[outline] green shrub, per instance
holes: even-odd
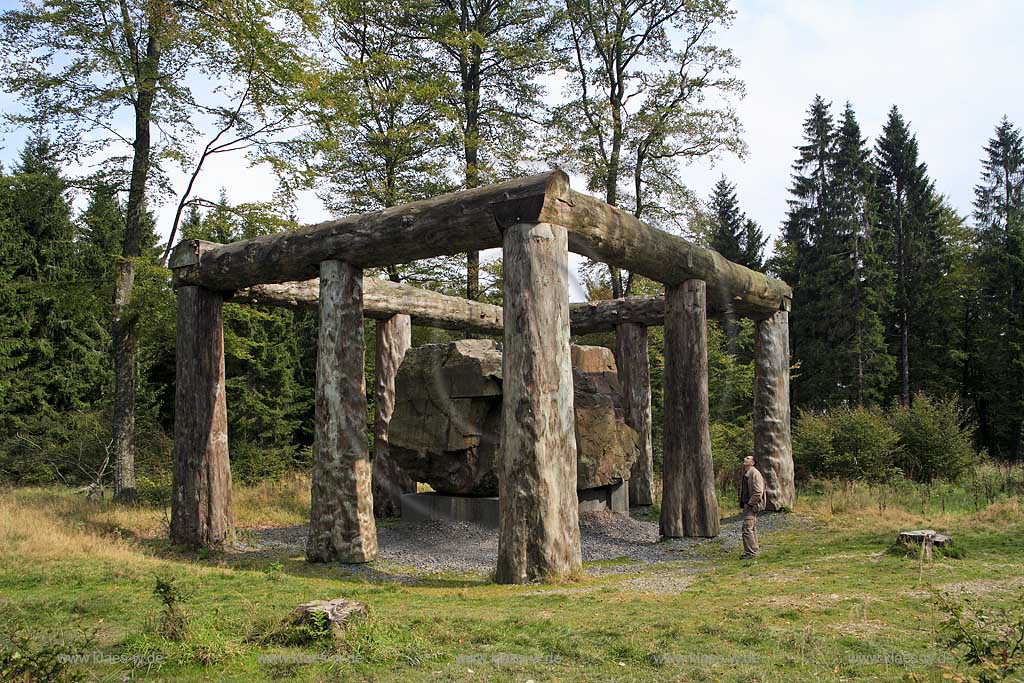
[[[163,606],[158,630],[160,635],[170,641],[179,642],[185,639],[189,628],[189,619],[183,608],[182,604],[188,600],[191,594],[175,578],[168,576],[156,576],[153,594],[159,599]]]
[[[917,395],[909,408],[896,407],[890,413],[890,422],[899,435],[900,448],[896,461],[897,466],[909,477],[916,481],[928,483],[941,478],[956,480],[978,460],[973,447],[973,427],[967,422],[960,402],[955,398],[935,400],[923,395]]]
[[[742,458],[753,453],[753,427],[752,420],[744,423],[711,422],[710,431],[714,469],[719,488],[729,489],[734,487],[738,479]]]
[[[793,444],[795,461],[799,464],[802,475],[847,480],[881,481],[890,478],[896,471],[895,463],[899,449],[899,436],[882,411],[875,408],[847,408],[843,407],[821,414],[802,412],[799,417]]]
[[[1020,680],[1014,675],[1024,669],[1024,597],[1019,598],[1014,605],[988,608],[979,606],[971,596],[935,592],[934,601],[944,616],[939,625],[939,638],[941,643],[952,650],[969,670],[967,678],[951,672],[943,677],[964,681],[976,681],[980,683],[995,683],[1006,680]]]

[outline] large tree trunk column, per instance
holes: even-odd
[[[231,476],[228,449],[222,317],[223,295],[200,287],[186,286],[177,289],[178,309],[176,355],[176,396],[173,452],[174,456],[172,505],[170,536],[174,543],[194,547],[217,546],[231,539],[233,524],[231,506]]]
[[[373,477],[373,494],[374,512],[377,517],[394,517],[400,514],[400,498],[403,493],[415,493],[416,485],[389,456],[388,443],[388,429],[395,405],[395,378],[406,351],[411,347],[411,320],[408,315],[400,314],[385,320],[377,320],[376,327],[375,401]]]
[[[504,281],[503,425],[499,478],[500,526],[496,581],[500,583],[521,583],[574,572],[582,566],[576,486],[577,466],[574,427],[573,388],[569,341],[567,232],[562,226],[543,224],[516,224],[505,230],[503,247]]]
[[[769,318],[756,322],[755,343],[754,437],[754,453],[758,468],[764,477],[766,489],[767,510],[792,510],[795,499],[794,468],[791,440],[791,425],[789,359],[789,334],[788,311],[779,311]]]
[[[629,501],[631,505],[651,505],[653,501],[653,454],[651,430],[651,397],[648,352],[648,333],[645,325],[634,323],[622,323],[616,329],[618,374],[624,393],[626,423],[638,433],[640,450],[637,459],[632,466],[629,484]]]
[[[310,530],[306,550],[307,559],[316,562],[366,562],[375,558],[378,550],[373,510],[371,471],[366,431],[367,405],[364,376],[364,339],[362,305],[362,270],[345,262],[329,259],[320,264],[320,325],[318,343],[315,441],[313,459]]]
[[[687,280],[677,286],[666,285],[665,354],[664,385],[664,432],[663,498],[661,507],[660,530],[664,537],[713,537],[719,534],[719,509],[716,495],[709,427],[708,373],[706,318],[706,284],[699,280]]]

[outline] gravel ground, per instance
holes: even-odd
[[[497,551],[497,531],[468,523],[438,521],[413,524],[395,524],[378,528],[379,560],[365,565],[345,565],[351,573],[375,579],[410,582],[429,574],[445,573],[488,572],[493,569]],[[606,561],[586,568],[589,574],[635,573],[652,564],[683,561],[690,563],[705,562],[709,554],[717,550],[739,551],[742,518],[738,515],[723,520],[720,535],[714,539],[673,539],[659,542],[658,523],[609,512],[592,512],[579,515],[584,562]],[[290,527],[253,530],[246,543],[239,543],[236,553],[246,557],[265,557],[302,554],[307,534],[307,525]],[[763,537],[800,520],[791,515],[763,514],[758,519],[759,533]],[[677,568],[673,574],[652,583],[651,592],[665,592],[658,587],[675,590],[690,580],[687,575],[695,570],[679,572]]]

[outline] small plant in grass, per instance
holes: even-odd
[[[1013,607],[985,608],[977,606],[970,598],[941,592],[934,592],[934,599],[939,608],[945,615],[939,626],[939,636],[942,643],[956,652],[967,667],[967,672],[948,672],[952,680],[964,683],[996,683],[1009,680],[1020,680],[1011,677],[1024,670],[1024,594],[1020,595]]]
[[[51,645],[40,646],[35,644],[20,630],[10,633],[0,633],[0,681],[9,681],[13,683],[44,681],[55,683],[70,683],[84,680],[84,675],[71,669],[65,652]]]
[[[154,595],[164,604],[160,619],[159,630],[160,635],[170,641],[179,642],[185,639],[188,629],[188,618],[182,605],[190,597],[189,593],[172,577],[157,576],[155,580]]]

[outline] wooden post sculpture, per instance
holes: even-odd
[[[371,470],[366,431],[367,406],[364,377],[364,339],[362,305],[362,270],[346,262],[331,260],[320,263],[320,323],[317,364],[316,417],[311,496],[311,519],[306,551],[307,559],[320,562],[366,562],[375,558],[378,551],[372,499]]]
[[[175,421],[173,450],[174,458],[172,505],[170,536],[173,542],[192,547],[218,546],[231,539],[233,524],[231,506],[231,476],[228,450],[222,315],[223,295],[195,285],[178,288]]]
[[[719,534],[719,510],[717,501],[709,431],[708,374],[706,320],[706,284],[699,280],[687,280],[677,286],[666,285],[665,350],[665,380],[663,494],[660,521],[661,535],[668,537],[713,537]]]
[[[500,523],[496,581],[500,583],[522,583],[541,578],[572,573],[582,566],[576,485],[577,473],[569,331],[566,230],[558,225],[542,224],[515,224],[505,229],[503,242],[504,284],[503,420],[501,463],[499,469]]]
[[[376,322],[374,453],[372,469],[374,515],[382,518],[399,516],[401,507],[401,494],[416,492],[416,485],[389,456],[388,429],[395,405],[395,378],[406,351],[411,347],[411,316],[400,314]]]
[[[653,501],[653,454],[651,430],[651,397],[648,352],[648,334],[646,325],[634,323],[624,323],[617,326],[617,354],[618,373],[624,396],[626,423],[638,433],[640,451],[631,469],[629,484],[629,501],[631,505],[651,505]]]
[[[788,311],[780,310],[767,319],[757,321],[755,329],[754,443],[754,453],[758,468],[764,477],[766,490],[767,510],[792,510],[795,497],[794,468],[791,440],[791,414],[789,390],[789,334]]]

